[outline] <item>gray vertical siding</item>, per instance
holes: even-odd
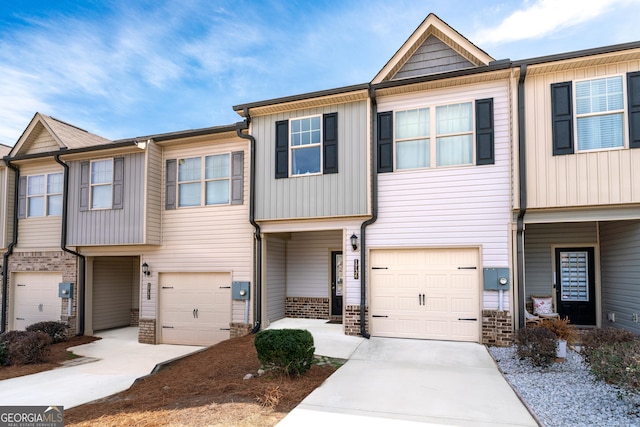
[[[147,148],[148,152],[147,167],[148,171],[146,175],[147,182],[146,191],[146,229],[144,239],[146,244],[161,244],[161,218],[162,208],[163,168],[162,149],[155,144],[151,144]]]
[[[123,209],[88,210],[81,212],[79,208],[80,180],[80,161],[69,162],[69,190],[68,245],[101,245],[134,244],[144,243],[144,204],[145,190],[144,186],[145,162],[144,152],[124,155],[124,184]]]
[[[633,314],[640,315],[640,220],[630,221],[602,222],[600,228],[601,250],[602,304],[602,322],[603,326],[619,327],[640,334],[640,323],[633,321]],[[607,320],[607,313],[615,313],[615,323]]]
[[[552,246],[562,245],[593,244],[597,243],[597,234],[596,223],[592,222],[582,223],[527,224],[525,234],[525,285],[526,299],[531,295],[551,295],[553,291],[553,256]]]
[[[92,327],[94,331],[130,325],[131,313],[131,308],[137,308],[136,299],[134,295],[138,293],[137,257],[96,257],[93,263],[93,323]]]
[[[399,79],[437,73],[473,67],[474,65],[436,37],[431,35],[398,72],[392,79]]]
[[[366,215],[368,203],[367,178],[367,137],[369,124],[367,120],[367,101],[356,102],[253,118],[252,133],[257,141],[256,218],[263,219],[312,218],[352,215]],[[339,172],[335,174],[320,175],[275,179],[275,121],[333,112],[338,112],[338,140]]]
[[[270,237],[266,240],[267,252],[267,273],[266,294],[267,292],[266,305],[267,318],[270,323],[285,317],[286,276],[286,242],[281,239]]]

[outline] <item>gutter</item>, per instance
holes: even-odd
[[[7,329],[8,289],[8,263],[9,257],[13,252],[18,240],[18,213],[20,172],[18,168],[12,164],[8,159],[4,159],[8,167],[15,172],[14,195],[13,222],[13,237],[12,241],[8,246],[7,251],[3,254],[2,277],[2,291],[0,329],[0,333],[4,333]]]
[[[369,86],[369,96],[371,100],[372,128],[373,134],[371,140],[371,195],[372,217],[361,224],[361,255],[360,294],[360,335],[368,340],[370,336],[366,329],[366,304],[367,300],[366,295],[366,227],[376,222],[378,211],[378,190],[377,185],[378,181],[377,166],[377,149],[376,145],[377,141],[377,104],[375,96],[375,87]]]
[[[524,217],[526,213],[527,196],[526,177],[525,129],[525,90],[524,86],[527,70],[527,64],[521,64],[518,85],[518,143],[519,151],[518,155],[519,175],[519,211],[517,219],[517,236],[516,240],[517,252],[517,264],[518,272],[517,276],[518,298],[518,322],[519,328],[523,328],[525,324],[524,313],[525,308],[524,299],[524,294],[525,290],[524,283]]]
[[[239,137],[250,141],[250,176],[249,215],[249,220],[254,229],[254,233],[256,244],[255,252],[256,264],[254,279],[255,283],[254,308],[254,314],[255,324],[251,332],[253,334],[257,333],[261,329],[262,306],[262,242],[260,226],[255,220],[255,174],[256,140],[252,135],[242,133],[242,129],[248,129],[251,122],[249,108],[244,108],[244,114],[246,118],[244,122],[240,122],[236,124],[236,132]]]
[[[78,319],[78,326],[77,335],[80,336],[84,335],[85,329],[85,306],[84,302],[86,286],[85,272],[86,270],[86,257],[79,253],[68,248],[67,243],[68,194],[69,181],[68,177],[69,171],[69,166],[59,158],[60,154],[55,154],[54,158],[57,163],[63,166],[64,170],[63,181],[62,225],[61,234],[61,249],[66,252],[76,256],[80,261],[78,276],[78,295],[76,295]]]
[[[137,142],[133,140],[129,140],[125,141],[101,145],[91,146],[73,149],[61,148],[60,150],[44,152],[13,157],[5,156],[4,159],[6,161],[10,160],[12,161],[32,159],[50,157],[60,155],[65,155],[88,152],[106,150],[117,148],[136,146]]]

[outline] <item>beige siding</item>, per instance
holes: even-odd
[[[163,161],[162,158],[162,149],[154,143],[148,145],[147,150],[145,173],[146,187],[146,205],[144,209],[145,229],[144,241],[148,244],[161,244],[161,238],[162,190],[163,189],[162,180]]]
[[[257,140],[256,191],[256,219],[315,218],[367,214],[368,210],[367,160],[368,156],[368,105],[366,101],[362,101],[324,107],[314,108],[253,118],[251,132]],[[282,120],[332,112],[338,112],[338,145],[339,173],[334,174],[294,177],[275,180],[275,123]]]
[[[30,138],[32,141],[28,149],[28,153],[31,154],[41,153],[45,152],[56,151],[60,149],[60,147],[51,134],[41,126],[39,126],[35,129],[41,129],[35,138],[31,137]]]
[[[620,74],[640,70],[640,60],[567,70],[553,73],[527,75],[525,86],[526,137],[527,201],[528,208],[595,206],[636,203],[640,203],[640,150],[629,148],[591,152],[584,152],[571,155],[552,156],[551,84],[555,83]],[[628,146],[628,120],[625,116],[625,146]]]
[[[163,165],[166,159],[211,155],[244,150],[244,204],[200,207],[180,208],[173,210],[164,210],[164,184],[161,191],[162,197],[161,213],[162,217],[162,246],[156,249],[150,249],[143,251],[141,262],[145,261],[150,265],[151,276],[143,277],[143,286],[151,282],[151,299],[143,298],[141,302],[141,318],[156,318],[158,274],[165,272],[231,272],[231,281],[252,281],[253,228],[249,222],[248,200],[249,180],[249,160],[248,141],[236,138],[231,140],[178,145],[164,148]],[[244,322],[244,304],[234,302],[232,316],[234,322]],[[163,166],[163,183],[165,172]]]

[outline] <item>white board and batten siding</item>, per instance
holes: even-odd
[[[13,291],[12,294],[12,308],[10,316],[9,327],[12,330],[23,330],[28,326],[35,323],[45,321],[60,321],[62,310],[62,301],[58,294],[58,285],[62,280],[62,273],[58,272],[16,272],[12,274]]]
[[[266,262],[262,265],[266,272],[266,309],[267,321],[270,323],[285,317],[286,279],[286,241],[278,238],[270,236],[263,240],[267,250]]]
[[[640,316],[640,308],[638,304],[640,300],[640,220],[633,221],[604,222],[600,224],[601,255],[602,295],[602,321],[604,326],[622,327],[640,335],[640,323],[634,321],[634,314]],[[607,321],[607,313],[615,313],[615,324]]]
[[[394,248],[420,248],[481,247],[478,274],[482,274],[482,267],[509,267],[510,201],[511,158],[510,147],[510,110],[508,81],[485,83],[378,99],[378,112],[391,111],[472,101],[487,98],[494,98],[494,128],[495,164],[478,166],[473,165],[465,166],[401,171],[378,174],[379,197],[378,220],[367,228],[367,245],[369,249]],[[498,309],[498,292],[477,290],[483,294],[482,307],[488,309]],[[358,289],[352,289],[348,296],[348,304],[358,304],[360,297]],[[507,291],[504,298],[505,307],[508,311],[510,298]]]
[[[162,239],[163,245],[156,250],[149,250],[142,254],[142,258],[148,263],[152,272],[151,276],[143,277],[143,285],[151,284],[151,299],[142,298],[140,318],[157,318],[158,273],[231,273],[231,281],[253,281],[253,228],[248,220],[249,196],[249,162],[248,141],[234,137],[227,141],[206,142],[165,147],[163,163],[165,159],[186,158],[244,151],[244,203],[240,205],[222,205],[179,208],[171,210],[165,209],[163,184],[161,209],[162,221]],[[229,295],[229,302],[232,306],[232,312],[227,322],[245,322],[245,305],[243,301],[232,301]],[[163,166],[162,182],[165,182],[165,171]]]

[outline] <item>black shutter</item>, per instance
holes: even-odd
[[[231,198],[230,203],[233,205],[243,205],[244,183],[244,151],[231,152]]]
[[[378,173],[393,172],[393,112],[383,112],[377,114],[377,169]]]
[[[19,178],[18,195],[18,219],[22,219],[26,218],[26,207],[27,179],[26,175]]]
[[[494,141],[493,98],[484,99],[476,100],[475,104],[476,112],[476,165],[495,164]]]
[[[288,152],[289,148],[288,143],[288,120],[284,120],[276,122],[275,164],[275,178],[288,178]]]
[[[572,100],[572,82],[564,82],[551,85],[552,117],[552,129],[553,155],[565,155],[574,153],[573,125]]]
[[[165,190],[165,210],[172,210],[176,209],[176,198],[177,190],[176,192],[177,176],[177,159],[170,159],[166,161],[166,167]]]
[[[628,112],[629,110],[629,148],[640,148],[640,72],[627,73]]]
[[[323,114],[323,160],[324,164],[323,169],[323,174],[329,174],[338,173],[338,144],[337,113]]]
[[[120,157],[118,158],[114,158],[113,183],[112,206],[113,209],[123,209],[124,187],[124,158]]]
[[[90,161],[82,161],[80,164],[80,186],[79,211],[85,211],[89,210],[89,202],[90,180]]]

